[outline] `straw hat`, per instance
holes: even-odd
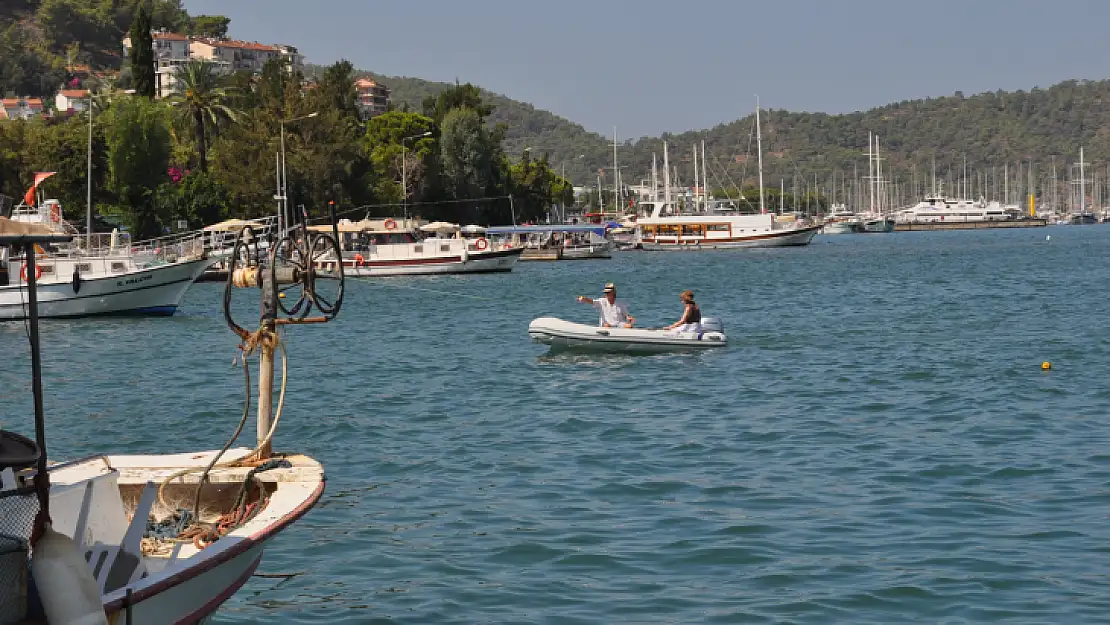
[[[607,283],[604,287],[603,292],[615,292],[616,288],[614,284],[612,283]]]

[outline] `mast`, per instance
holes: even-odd
[[[875,209],[875,188],[874,165],[873,140],[873,136],[871,132],[869,132],[869,143],[868,147],[869,169],[868,177],[869,187],[869,212],[873,213]]]
[[[1079,166],[1080,174],[1080,213],[1081,215],[1085,213],[1085,188],[1084,165],[1084,154],[1083,147],[1081,147],[1079,152],[1080,158]]]
[[[620,210],[620,171],[618,165],[617,154],[618,146],[617,129],[614,125],[613,157],[614,179],[614,214],[618,214]]]
[[[698,153],[697,144],[695,143],[693,150],[693,166],[694,170],[693,193],[693,204],[694,212],[697,212],[698,202],[698,196],[697,194],[699,177],[698,164]]]
[[[664,142],[664,191],[664,209],[671,210],[671,191],[670,172],[668,156],[667,143]]]
[[[654,210],[655,204],[659,201],[658,186],[657,161],[655,153],[653,151],[652,160],[652,207]]]
[[[1008,162],[1004,164],[1004,204],[1009,206],[1010,202],[1009,190],[1008,168]]]
[[[762,215],[766,213],[764,201],[763,174],[761,140],[760,117],[759,99],[757,95],[756,118],[757,143],[759,178],[759,189],[760,211]]]
[[[708,196],[707,167],[707,162],[705,152],[705,141],[701,140],[702,166],[702,177],[703,197],[705,204],[705,211],[709,212]]]

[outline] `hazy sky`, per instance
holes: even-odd
[[[184,0],[189,13],[231,16],[231,37],[295,45],[314,63],[326,64],[345,57],[359,67],[384,74],[473,83],[548,110],[608,136],[616,125],[621,138],[710,127],[750,113],[757,93],[764,107],[836,113],[864,109],[904,99],[1049,86],[1064,79],[1100,79],[1108,75],[1110,1],[1094,0],[665,0],[393,0]]]

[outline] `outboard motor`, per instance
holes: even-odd
[[[703,317],[700,323],[702,333],[713,332],[724,333],[723,324],[720,318],[710,317]]]

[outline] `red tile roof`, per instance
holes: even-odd
[[[277,47],[258,43],[259,42],[250,42],[235,40],[218,40],[202,38],[198,38],[193,40],[205,44],[215,47],[235,48],[242,49],[260,51],[278,52],[280,51]]]
[[[82,98],[87,97],[89,93],[88,90],[69,90],[68,89],[59,91],[61,95],[68,98]]]
[[[188,37],[182,34],[174,33],[170,33],[156,32],[152,34],[153,39],[160,40],[183,41],[188,41]]]

